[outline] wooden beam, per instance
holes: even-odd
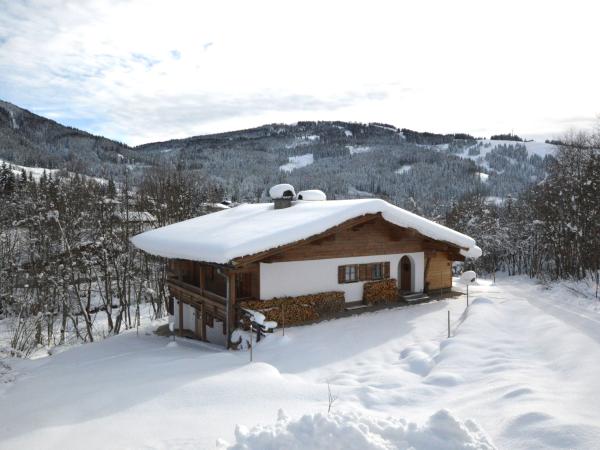
[[[179,336],[183,336],[183,303],[182,301],[178,299],[178,303],[179,321]]]
[[[204,304],[201,304],[200,309],[200,339],[204,341],[208,340],[207,339],[206,334],[206,316]]]
[[[182,300],[187,303],[205,303],[212,306],[213,305],[224,310],[226,305],[226,299],[209,291],[203,290],[193,285],[175,280],[168,280],[168,284],[171,294],[180,300]]]
[[[204,290],[205,288],[205,274],[204,265],[200,263],[196,263],[199,264],[199,286],[201,290]]]

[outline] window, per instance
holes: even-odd
[[[358,269],[358,265],[345,265],[338,267],[338,283],[348,283],[357,282],[359,278]]]
[[[345,274],[344,281],[347,283],[354,282],[358,281],[358,274],[357,265],[348,265],[346,266],[345,267]]]
[[[378,280],[383,278],[383,263],[374,263],[376,264],[371,264],[371,279],[374,280]]]
[[[357,264],[338,266],[338,283],[351,283],[361,281],[381,280],[389,277],[389,262],[378,262],[380,263],[361,264]]]

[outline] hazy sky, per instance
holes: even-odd
[[[367,122],[377,121],[423,131],[468,132],[480,136],[512,131],[528,137],[552,137],[571,127],[589,127],[600,112],[600,2],[596,1],[366,1],[197,1],[164,0],[100,1],[0,0],[0,97],[55,120],[132,144],[248,127],[275,122],[334,119]]]

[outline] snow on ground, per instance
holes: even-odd
[[[373,196],[375,195],[370,192],[364,191],[362,191],[353,186],[348,186],[348,195],[352,196],[353,197],[364,198],[368,198],[375,197]]]
[[[506,198],[495,196],[487,196],[485,199],[486,203],[491,204],[495,204],[493,205],[499,206],[503,205],[506,200]]]
[[[351,156],[352,155],[357,154],[371,152],[372,148],[368,146],[357,146],[347,145],[346,147],[349,151]]]
[[[45,171],[47,175],[52,175],[60,171],[57,169],[37,168],[33,167],[23,166],[11,163],[11,162],[0,159],[0,164],[5,163],[11,166],[13,172],[16,176],[20,175],[24,168],[28,175],[30,172],[35,180],[39,180]]]
[[[0,159],[0,164],[5,163],[11,167],[12,171],[16,176],[20,176],[24,169],[28,175],[31,173],[33,179],[37,181],[41,178],[45,171],[47,176],[54,175],[60,171],[60,169],[53,169],[32,167],[19,165]],[[89,180],[90,179],[96,181],[97,183],[104,184],[108,183],[108,180],[104,178],[87,176],[88,175],[80,175]],[[72,177],[76,173],[72,172],[68,172]]]
[[[412,168],[412,166],[410,165],[404,165],[395,171],[396,174],[403,174],[409,172]]]
[[[481,182],[487,182],[489,178],[489,174],[488,174],[481,172],[477,172],[476,174],[479,178]]]
[[[367,191],[360,190],[355,187],[350,185],[348,188],[348,195],[361,198],[370,198],[375,196],[371,193]]]
[[[381,125],[379,124],[370,123],[369,126],[377,127],[378,128],[393,132],[398,132],[396,133],[402,134],[400,130],[392,126]]]
[[[463,423],[455,418],[448,411],[442,410],[431,416],[426,423],[422,425],[391,417],[387,418],[375,418],[352,412],[327,414],[321,413],[306,415],[297,420],[290,420],[281,409],[277,421],[274,425],[254,427],[251,431],[244,427],[236,427],[236,445],[229,448],[237,450],[322,449],[357,450],[420,449],[443,450],[478,449],[482,450],[494,448],[487,437],[473,421]]]
[[[19,127],[19,126],[15,118],[14,113],[11,109],[8,109],[8,112],[11,120],[12,128],[14,129],[18,129]]]
[[[595,307],[582,307],[571,314],[571,305],[595,303],[587,291],[567,284],[547,290],[524,278],[500,279],[495,286],[485,280],[470,288],[471,305],[465,313],[465,297],[364,314],[313,325],[279,330],[254,348],[254,362],[248,363],[249,352],[230,352],[183,338],[175,341],[146,332],[130,332],[96,343],[79,346],[51,357],[32,360],[6,359],[13,375],[0,392],[0,416],[0,449],[85,448],[205,449],[229,447],[251,449],[359,448],[376,449],[487,449],[494,445],[500,449],[594,449],[600,441],[600,367],[599,313]],[[447,310],[451,313],[452,337],[447,337]],[[328,414],[328,384],[335,399]]]
[[[287,172],[291,172],[296,169],[298,169],[313,164],[314,158],[312,153],[307,153],[309,154],[305,154],[297,156],[292,156],[288,158],[289,162],[286,164],[279,167],[280,170]]]
[[[543,158],[547,155],[555,155],[557,148],[555,145],[542,142],[537,142],[533,141],[529,142],[523,142],[499,140],[486,140],[478,140],[479,148],[479,154],[473,155],[469,155],[469,149],[473,147],[465,147],[464,151],[457,155],[463,158],[468,158],[473,160],[477,160],[480,158],[485,158],[486,155],[500,145],[509,146],[514,146],[518,145],[525,146],[529,155],[537,155]],[[447,143],[436,147],[445,151],[448,147]]]

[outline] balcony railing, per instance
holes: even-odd
[[[220,310],[225,311],[227,299],[214,293],[201,288],[170,277],[167,280],[171,295],[180,300],[186,303],[197,304],[203,304]]]

